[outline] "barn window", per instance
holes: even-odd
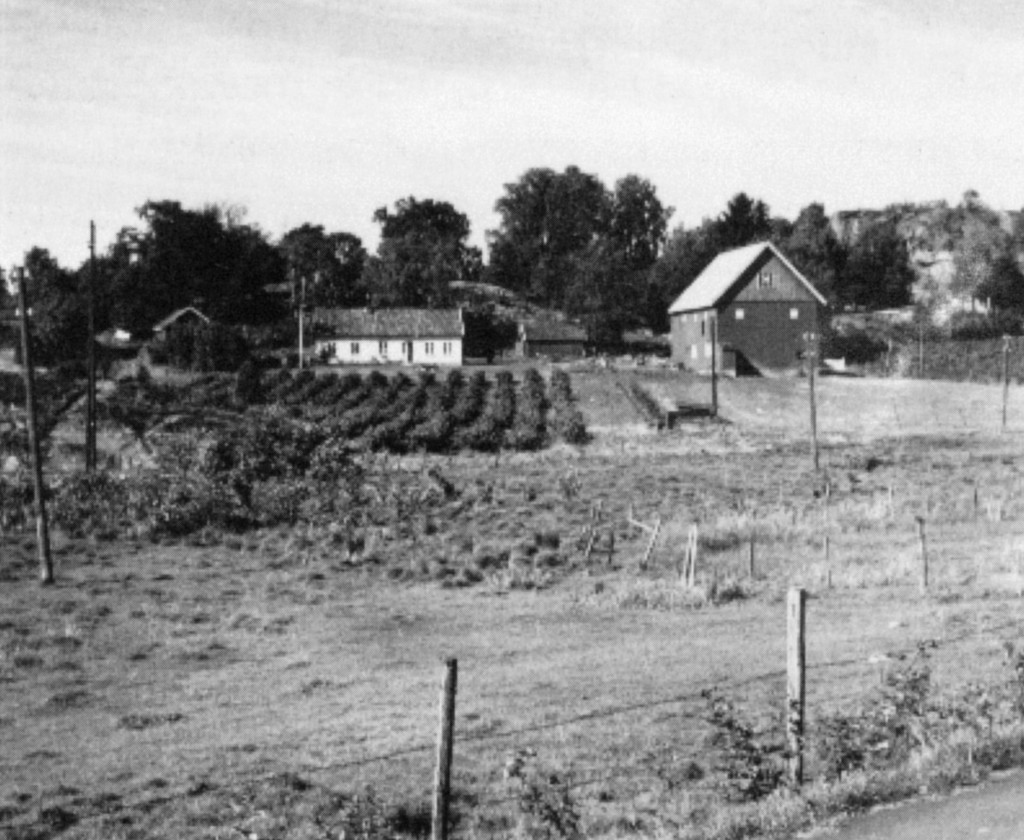
[[[360,351],[360,347],[359,342],[350,342],[350,352],[352,356],[358,356]]]
[[[799,312],[798,308],[791,308],[789,314],[791,320],[797,320],[799,316]]]
[[[763,271],[758,273],[757,278],[757,282],[758,288],[772,288],[774,279],[772,271]]]
[[[741,308],[735,309],[735,320],[744,320],[745,316],[745,311]]]

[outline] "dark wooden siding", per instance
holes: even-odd
[[[719,322],[719,341],[732,347],[757,369],[783,369],[796,367],[799,363],[799,355],[804,346],[804,333],[818,332],[818,304],[812,300],[790,301],[742,301],[738,300],[722,309]],[[743,318],[736,318],[739,310],[743,313]]]
[[[519,342],[519,355],[526,358],[544,356],[555,359],[562,358],[576,358],[585,356],[585,346],[584,342],[562,341],[541,341],[533,339]]]

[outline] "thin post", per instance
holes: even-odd
[[[815,384],[816,374],[817,350],[815,343],[817,337],[812,333],[808,333],[808,351],[807,349],[810,413],[810,424],[813,464],[815,473],[819,472],[819,455],[817,433]]]
[[[717,417],[718,411],[718,394],[717,371],[717,320],[712,316],[710,320],[711,354],[711,392],[712,400],[711,417]]]
[[[87,364],[88,372],[86,418],[85,465],[87,473],[95,471],[97,456],[96,426],[97,422],[96,389],[95,317],[95,297],[96,275],[95,246],[95,223],[90,220],[90,265],[88,287],[88,309]]]
[[[437,749],[437,759],[434,782],[434,796],[432,814],[432,840],[447,840],[448,833],[451,771],[453,752],[453,741],[456,691],[457,685],[457,659],[450,658],[446,660],[446,668],[440,700],[440,720]]]
[[[890,485],[888,488],[888,514],[890,519],[894,518],[895,511],[894,506],[894,494],[893,487]]]
[[[789,776],[791,785],[797,787],[802,784],[803,770],[803,747],[805,696],[805,615],[806,591],[800,588],[793,588],[788,591],[787,606],[787,739],[789,755]]]
[[[973,489],[973,518],[977,521],[979,510],[979,489],[976,483]]]
[[[926,546],[925,523],[924,517],[917,517],[916,520],[920,551],[921,569],[920,586],[921,594],[926,594],[929,586],[929,573],[928,558]]]
[[[40,582],[45,585],[53,583],[54,579],[44,493],[40,444],[38,437],[34,377],[34,369],[31,352],[31,338],[27,306],[28,302],[23,268],[18,268],[18,287],[22,340],[22,357],[26,394],[27,427],[30,453],[33,464],[34,497],[37,533],[37,542],[40,565]]]
[[[919,378],[924,378],[924,322],[922,321],[919,325]]]
[[[661,523],[660,515],[656,520],[653,528],[651,532],[651,536],[645,551],[640,567],[642,570],[646,568],[652,554],[660,531]]]
[[[1010,337],[1004,334],[1003,339],[1002,366],[1002,381],[1003,385],[1002,400],[1002,430],[1005,431],[1007,426],[1007,410],[1009,379],[1009,368],[1008,364],[1010,345]]]
[[[749,541],[748,564],[748,575],[750,579],[754,579],[756,575],[755,556],[755,539],[752,534]]]

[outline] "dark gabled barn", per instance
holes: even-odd
[[[716,363],[719,371],[736,375],[781,373],[798,369],[808,333],[818,335],[825,299],[773,244],[764,242],[720,253],[669,308],[672,360],[689,369],[703,372],[711,369],[712,342],[715,341]]]
[[[585,329],[574,324],[552,320],[536,320],[520,322],[516,345],[516,354],[523,358],[545,357],[551,359],[580,358],[586,354],[587,342],[587,334]]]

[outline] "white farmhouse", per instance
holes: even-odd
[[[464,326],[461,309],[433,310],[406,308],[382,309],[367,309],[317,308],[312,315],[312,321],[320,334],[315,343],[315,351],[318,357],[331,364],[378,364],[389,363],[460,366],[463,359]]]

